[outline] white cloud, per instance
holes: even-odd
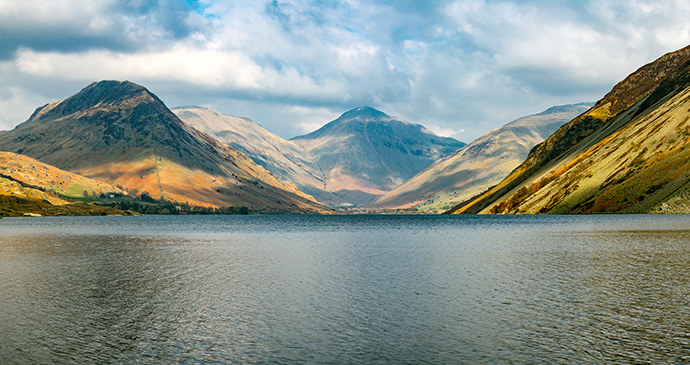
[[[299,134],[306,134],[314,131],[322,127],[327,122],[337,119],[344,111],[339,112],[323,107],[312,107],[292,106],[288,108],[288,111],[296,121],[299,128]]]
[[[95,80],[106,79],[127,79],[139,82],[165,80],[181,84],[190,84],[220,91],[240,91],[247,94],[270,96],[289,96],[293,98],[329,99],[342,98],[347,89],[335,79],[316,80],[302,73],[294,67],[287,66],[279,70],[259,65],[246,55],[237,51],[224,51],[192,48],[179,46],[167,51],[150,53],[128,54],[106,51],[92,51],[81,53],[36,52],[25,48],[17,52],[16,65],[20,71],[33,76],[83,81],[85,83]]]
[[[91,51],[80,53],[38,52],[27,49],[18,50],[16,63],[19,70],[31,75],[52,78],[57,77],[71,80],[126,79],[148,80],[157,79],[165,79],[216,88],[220,87],[230,89],[256,89],[260,87],[261,68],[245,55],[238,52],[220,52],[211,50],[176,47],[171,50],[160,52],[132,54],[106,51]]]
[[[28,0],[22,1],[0,0],[0,9],[1,29],[13,31],[21,30],[26,31],[38,25],[46,27],[55,26],[87,26],[86,32],[100,30],[99,25],[110,24],[106,20],[107,10],[113,6],[116,2],[112,0],[106,0],[79,2],[71,0]]]
[[[452,137],[461,140],[464,129],[455,129],[443,127],[439,127],[435,125],[426,125],[427,129],[428,129],[434,133],[439,136],[446,137]]]
[[[30,115],[23,111],[33,110],[45,103],[42,96],[18,87],[10,87],[0,92],[0,130],[9,130],[21,122],[27,120]]]

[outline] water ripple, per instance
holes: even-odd
[[[685,363],[690,362],[690,270],[690,230],[677,229],[690,223],[687,216],[544,216],[524,217],[348,216],[341,217],[259,216],[251,217],[97,217],[46,219],[2,219],[0,225],[0,363],[130,363],[231,362],[250,363],[283,362],[351,363]]]

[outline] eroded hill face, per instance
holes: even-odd
[[[0,132],[0,145],[3,150],[24,154],[60,168],[122,187],[133,194],[146,193],[154,198],[209,207],[246,206],[254,209],[279,212],[312,211],[323,211],[324,207],[293,186],[283,183],[238,151],[224,145],[180,121],[158,98],[143,87],[129,82],[103,81],[90,85],[66,100],[50,104],[38,109],[29,120],[10,131]]]
[[[592,104],[577,104],[550,108],[542,113],[518,119],[502,127],[490,131],[464,147],[434,163],[426,169],[385,195],[365,207],[374,210],[404,210],[429,213],[438,213],[443,212],[497,184],[526,158],[531,148],[545,139],[563,125],[588,109]]]
[[[455,212],[516,213],[674,212],[683,211],[684,199],[687,190],[689,166],[687,160],[686,145],[690,139],[690,110],[688,102],[690,81],[690,47],[666,55],[636,71],[619,84],[589,111],[566,125],[531,152],[527,160],[496,187],[468,204],[456,208]]]

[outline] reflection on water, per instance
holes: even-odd
[[[232,362],[457,362],[480,363],[511,362],[585,363],[612,362],[690,362],[690,277],[687,269],[690,253],[690,216],[595,216],[459,217],[437,216],[281,216],[217,217],[85,217],[0,220],[0,363],[93,362],[127,363]]]

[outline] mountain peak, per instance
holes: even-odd
[[[113,105],[128,99],[139,97],[163,104],[158,98],[144,87],[129,81],[104,80],[99,82],[94,82],[84,88],[76,94],[60,103],[46,113],[52,115],[68,115],[81,110],[85,110],[100,105]]]
[[[376,109],[369,106],[363,106],[348,111],[341,115],[337,120],[348,120],[352,119],[371,120],[386,119],[390,119],[391,117],[384,113]]]
[[[101,102],[112,102],[135,94],[146,93],[153,96],[146,88],[142,86],[129,81],[105,80],[103,81],[93,82],[72,97],[86,97],[92,100],[98,100]]]

